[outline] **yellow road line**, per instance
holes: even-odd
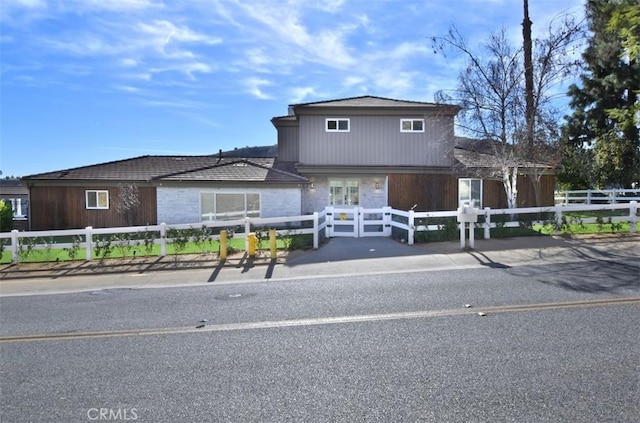
[[[167,335],[176,334],[249,330],[335,324],[356,323],[416,319],[476,314],[481,313],[488,315],[499,313],[504,313],[551,310],[558,309],[611,306],[640,303],[640,297],[631,297],[629,298],[618,298],[567,302],[528,304],[486,307],[433,310],[380,314],[326,317],[286,320],[220,324],[207,325],[200,328],[193,326],[169,328],[154,328],[108,331],[22,335],[4,336],[0,337],[0,343],[16,343],[103,338],[140,336]]]

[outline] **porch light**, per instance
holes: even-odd
[[[313,190],[314,188],[314,184],[313,180],[310,184],[310,189]]]
[[[379,190],[380,187],[379,182],[376,181],[375,184],[375,189],[378,190]]]

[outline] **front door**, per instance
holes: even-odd
[[[358,211],[359,199],[359,180],[355,179],[332,179],[329,181],[330,195],[329,202],[331,206],[335,207],[334,212],[332,230],[331,229],[332,236],[342,236],[357,237],[359,229],[359,215]]]
[[[329,202],[331,206],[359,206],[359,180],[355,179],[332,179],[330,182],[330,197]]]

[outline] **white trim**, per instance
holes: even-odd
[[[350,119],[348,118],[326,118],[325,121],[325,132],[350,132]],[[340,122],[344,122],[342,121],[346,121],[347,125],[347,129],[339,129],[340,125]],[[335,121],[336,125],[336,129],[329,129],[329,122],[333,122],[331,121]]]
[[[199,214],[202,222],[211,222],[224,220],[217,218],[223,213],[218,213],[218,195],[243,195],[244,209],[242,212],[242,216],[232,216],[227,213],[222,217],[241,218],[245,218],[249,217],[254,218],[260,218],[262,215],[262,192],[244,191],[218,191],[204,190],[199,192],[199,208],[200,206]],[[257,211],[258,215],[254,216],[249,215],[247,208],[248,202],[247,195],[258,195],[259,207]],[[209,213],[203,213],[202,194],[213,194],[213,211]],[[205,220],[204,216],[211,217]]]
[[[460,189],[461,182],[468,182],[469,196],[472,197],[472,190],[471,183],[474,181],[480,181],[479,200],[479,204],[474,204],[474,207],[482,208],[483,200],[483,179],[479,178],[458,178],[458,204],[461,208],[464,205],[470,205],[470,200],[473,200],[473,198],[468,198],[462,199]]]
[[[425,123],[424,119],[411,119],[407,118],[405,119],[401,119],[400,122],[400,132],[406,132],[421,133],[425,132]],[[417,121],[421,122],[421,129],[418,130],[414,129],[415,123],[415,122],[419,122]],[[411,129],[404,129],[404,123],[407,122],[411,122]]]
[[[85,203],[86,209],[91,210],[109,210],[109,190],[85,190]],[[89,194],[93,192],[96,196],[96,207],[89,206]],[[103,192],[106,196],[106,206],[100,206],[99,195]]]

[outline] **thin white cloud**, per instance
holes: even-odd
[[[309,98],[317,97],[316,89],[312,87],[296,87],[291,89],[291,98],[290,103],[300,103]]]
[[[273,98],[262,90],[262,87],[273,85],[271,81],[265,79],[254,77],[249,77],[244,80],[243,83],[247,92],[253,96],[259,99],[270,99]]]

